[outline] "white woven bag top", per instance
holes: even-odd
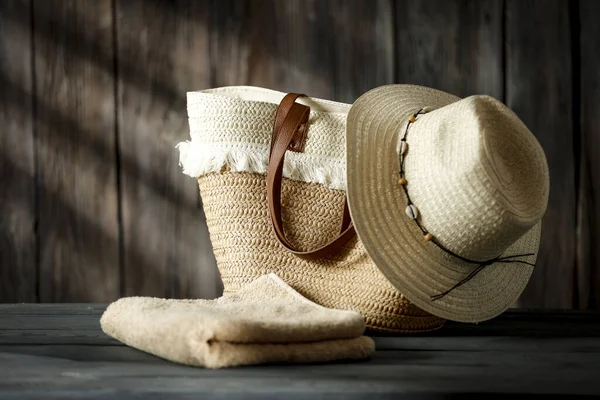
[[[221,171],[224,166],[228,166],[232,171],[266,173],[271,134],[276,110],[285,93],[263,88],[244,86],[232,86],[187,93],[187,107],[191,140],[177,144],[180,154],[180,163],[185,174],[195,177],[208,173]],[[302,98],[297,101],[311,108],[306,142],[303,153],[287,152],[283,172],[284,177],[296,180],[321,184],[333,189],[346,189],[345,152],[346,117],[351,105],[324,100],[311,98]]]

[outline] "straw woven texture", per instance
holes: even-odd
[[[332,257],[315,261],[304,260],[291,254],[277,242],[272,231],[266,198],[266,176],[258,173],[224,171],[220,173],[211,173],[200,176],[198,181],[212,244],[226,292],[235,292],[263,274],[275,273],[305,297],[326,307],[359,311],[365,318],[367,328],[380,331],[399,332],[415,332],[435,330],[443,325],[444,320],[425,312],[412,304],[390,284],[377,268],[367,254],[361,242],[356,238],[347,243],[341,251]],[[301,249],[317,248],[338,232],[345,195],[344,191],[331,189],[319,184],[303,182],[284,178],[282,188],[283,219],[287,237]]]
[[[347,138],[347,171],[349,206],[356,230],[372,258],[391,283],[421,308],[441,317],[464,322],[475,322],[493,318],[514,304],[529,280],[534,267],[518,263],[492,263],[473,278],[444,297],[434,301],[431,296],[445,291],[467,276],[477,266],[449,255],[430,242],[424,241],[422,232],[405,212],[407,199],[398,181],[399,167],[398,142],[407,125],[409,116],[427,105],[435,110],[420,116],[410,128],[407,139],[408,149],[404,165],[409,194],[418,211],[418,220],[443,246],[457,254],[473,260],[486,260],[501,256],[535,253],[521,259],[535,264],[540,238],[541,219],[546,210],[549,190],[548,168],[544,153],[538,141],[513,112],[497,100],[486,96],[474,96],[463,99],[429,88],[407,85],[391,85],[372,90],[359,98],[353,105],[348,117]]]
[[[266,173],[273,123],[278,106],[285,94],[281,92],[261,88],[241,86],[234,86],[187,93],[187,107],[191,140],[179,144],[180,160],[184,173],[193,177],[197,177],[204,173],[217,172],[226,164],[232,171],[240,171]],[[320,183],[330,188],[346,190],[345,162],[345,138],[346,120],[350,105],[318,99],[302,98],[297,101],[311,108],[309,123],[308,139],[301,153],[290,152],[286,155],[283,172],[285,177],[306,182]]]
[[[326,307],[355,310],[364,315],[368,328],[384,331],[403,332],[429,331],[441,327],[445,321],[414,306],[393,287],[373,263],[360,242],[356,238],[348,243],[343,250],[328,259],[308,261],[291,254],[277,240],[273,232],[266,196],[266,175],[269,149],[275,113],[285,93],[257,87],[235,86],[187,93],[187,104],[191,140],[179,144],[180,160],[185,174],[197,177],[213,248],[226,292],[235,292],[263,274],[275,273],[307,298]],[[288,152],[284,161],[282,197],[283,219],[287,238],[302,250],[315,249],[338,234],[346,187],[346,153],[345,148],[346,118],[351,105],[312,98],[302,98],[297,101],[311,108],[306,142],[302,153]]]

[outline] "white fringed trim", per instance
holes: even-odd
[[[180,165],[183,169],[184,174],[194,177],[213,172],[220,172],[225,165],[232,171],[239,172],[250,172],[266,174],[268,163],[268,146],[251,143],[198,143],[194,141],[180,142],[176,147],[180,153]],[[322,184],[332,189],[346,190],[345,160],[324,157],[301,153],[288,152],[284,162],[283,177],[306,182]]]

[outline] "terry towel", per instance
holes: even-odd
[[[264,363],[284,362],[289,363],[307,363],[368,358],[374,351],[374,342],[363,334],[365,327],[364,319],[358,312],[325,308],[305,298],[274,274],[262,276],[238,291],[213,300],[182,300],[145,297],[127,297],[110,304],[101,319],[102,330],[108,335],[132,347],[178,363],[209,368],[219,368]]]

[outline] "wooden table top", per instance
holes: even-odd
[[[444,398],[462,394],[480,395],[486,393],[502,396],[518,393],[545,396],[600,395],[600,313],[512,310],[493,320],[478,325],[449,323],[439,332],[408,336],[375,336],[377,351],[369,361],[313,365],[267,365],[217,370],[210,370],[177,365],[126,346],[104,335],[99,326],[99,319],[106,306],[95,304],[23,304],[19,305],[0,305],[0,399],[58,398],[111,399],[163,398],[174,399],[288,399],[311,398],[377,399],[384,398]]]

